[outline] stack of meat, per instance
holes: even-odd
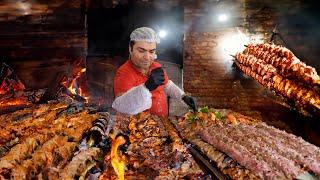
[[[83,138],[83,134],[92,126],[92,122],[101,116],[97,113],[89,113],[88,109],[73,106],[63,103],[51,103],[47,104],[37,105],[13,113],[0,116],[0,143],[1,147],[0,160],[0,179],[30,179],[34,178],[47,179],[55,179],[59,178],[66,179],[82,173],[79,169],[87,167],[84,164],[92,161],[100,151],[95,148],[89,148],[84,152],[80,152],[78,156],[73,158],[69,164],[69,162],[77,148],[79,143]]]
[[[236,53],[236,65],[246,74],[257,80],[259,83],[281,95],[285,98],[294,102],[294,105],[300,109],[303,109],[311,113],[320,109],[320,96],[314,87],[320,83],[320,78],[314,68],[302,62],[289,50],[287,48],[272,44],[249,44],[245,50],[241,53]]]
[[[232,179],[290,179],[299,178],[299,176],[308,174],[310,172],[320,176],[320,149],[298,137],[275,128],[264,123],[256,120],[228,110],[210,109],[206,108],[194,113],[188,112],[184,117],[177,119],[173,119],[174,124],[181,133],[183,137],[187,139],[197,146],[202,151],[212,160],[213,160],[220,169]]]
[[[204,177],[202,172],[185,147],[174,128],[172,126],[168,119],[162,119],[148,113],[141,113],[141,114],[131,117],[129,122],[128,129],[130,133],[129,137],[127,141],[128,146],[126,154],[127,160],[125,175],[125,179],[130,179],[134,177],[133,179],[180,179],[184,178],[193,179]],[[111,168],[107,168],[100,179],[113,179],[114,174]],[[109,161],[111,159],[106,156],[106,160]]]

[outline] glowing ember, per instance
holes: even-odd
[[[24,90],[25,88],[24,84],[21,82],[14,72],[12,68],[10,68],[7,64],[3,63],[0,67],[0,95],[5,94],[9,92],[14,91],[12,92],[19,90]]]
[[[10,91],[13,90],[13,91],[20,90],[24,90],[25,88],[25,86],[20,82],[5,80],[7,81],[3,81],[0,86],[0,94],[5,94]]]
[[[111,154],[111,163],[117,175],[119,180],[124,180],[125,166],[125,162],[126,160],[124,154],[123,156],[121,152],[118,152],[118,150],[119,146],[125,143],[126,141],[124,137],[122,136],[118,136],[117,138],[112,141]]]
[[[24,98],[20,97],[19,98],[15,98],[11,99],[11,98],[9,99],[0,101],[0,107],[12,106],[21,105],[26,105],[30,104],[27,99],[28,98]]]

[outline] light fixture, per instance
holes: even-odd
[[[255,35],[248,35],[242,32],[241,32],[239,28],[235,29],[237,30],[236,32],[232,32],[225,34],[225,36],[221,39],[219,43],[220,43],[222,50],[224,56],[230,58],[231,56],[229,55],[233,55],[233,57],[236,53],[241,52],[247,47],[244,47],[250,43],[256,44],[254,43],[259,43],[263,42],[263,36],[259,34]]]
[[[229,17],[225,14],[221,14],[218,16],[218,20],[221,22],[223,22],[227,20],[228,18]]]
[[[19,8],[23,14],[24,15],[29,15],[31,10],[31,4],[27,2],[21,1],[23,2],[17,2],[17,7],[19,7]]]
[[[167,31],[163,30],[160,30],[159,33],[159,37],[161,38],[165,38],[167,35]]]

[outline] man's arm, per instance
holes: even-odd
[[[112,104],[112,108],[113,108],[117,111],[122,113],[132,115],[137,114],[145,110],[150,108],[152,103],[151,94],[146,88],[143,84],[136,86],[135,81],[135,77],[127,71],[123,69],[119,69],[116,74],[114,80],[114,89],[115,99],[113,103]]]
[[[175,84],[170,80],[169,80],[167,84],[165,86],[165,92],[167,95],[168,96],[172,98],[178,99],[182,99],[183,95],[185,94],[183,90],[182,90]]]
[[[118,94],[118,97],[116,97],[112,105],[112,109],[113,108],[119,112],[126,114],[133,115],[137,114],[145,110],[150,109],[152,104],[152,100],[151,98],[152,96],[150,92],[143,84],[140,85],[132,88],[128,91],[124,93]]]
[[[157,88],[159,86],[163,84],[164,80],[164,73],[161,67],[156,69],[152,70],[150,76],[146,82],[133,88],[134,77],[130,76],[126,73],[117,72],[114,83],[114,88],[116,98],[112,105],[113,108],[122,113],[132,115],[137,114],[143,111],[151,108],[152,104],[152,95],[150,92]],[[127,89],[130,89],[125,92],[123,92]]]
[[[170,80],[169,80],[165,87],[165,92],[167,95],[168,96],[176,99],[183,100],[189,107],[195,111],[197,110],[197,105],[195,101],[191,96],[185,95],[185,92],[182,90]]]

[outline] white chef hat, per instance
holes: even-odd
[[[153,42],[160,43],[160,39],[158,35],[153,29],[146,27],[142,27],[135,29],[130,35],[130,41],[138,41]]]

